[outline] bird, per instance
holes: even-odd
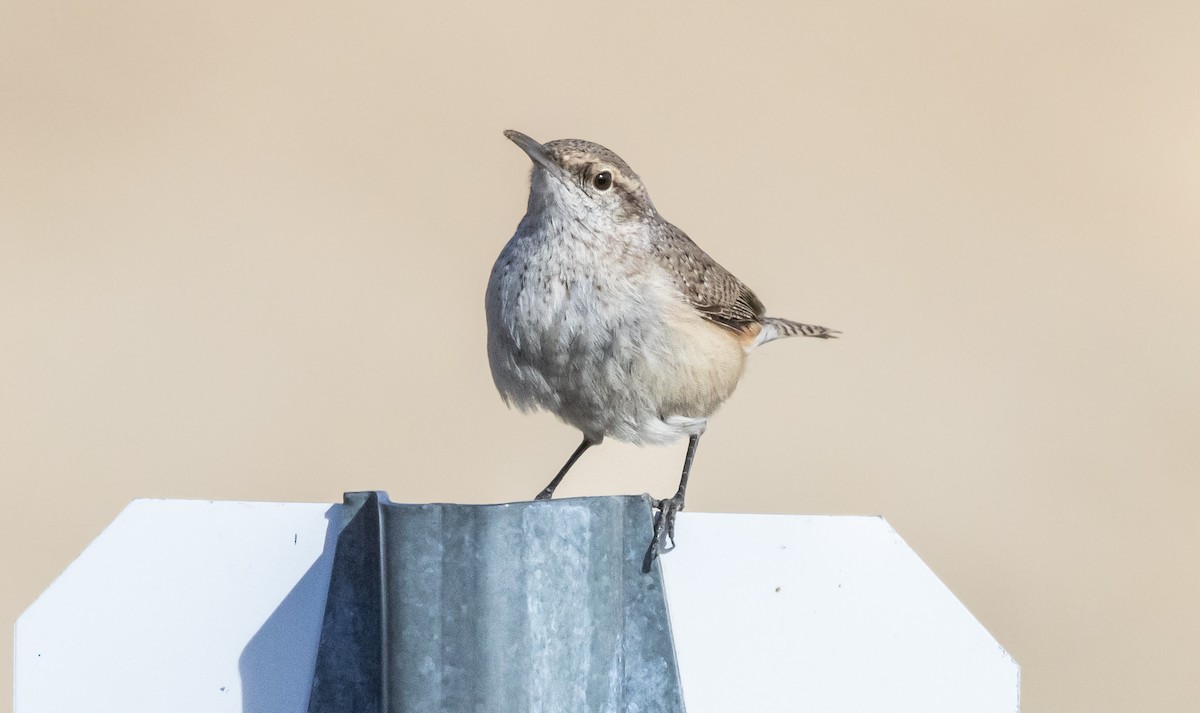
[[[795,336],[830,339],[840,331],[767,315],[757,295],[657,211],[641,178],[616,152],[589,140],[565,139],[541,143],[516,130],[503,133],[532,160],[527,211],[493,265],[486,291],[487,350],[492,378],[505,404],[526,411],[548,410],[583,434],[580,444],[536,499],[548,499],[584,452],[608,438],[640,445],[665,445],[687,437],[688,443],[677,492],[670,498],[654,501],[655,517],[649,559],[675,547],[674,518],[684,508],[686,488],[699,440],[715,410],[734,392],[749,353],[770,341]]]

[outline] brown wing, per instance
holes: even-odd
[[[764,315],[764,308],[761,302],[749,288],[714,260],[698,246],[681,230],[667,223],[663,232],[653,247],[654,255],[671,276],[678,288],[693,307],[706,319],[736,331],[747,331],[758,327]]]

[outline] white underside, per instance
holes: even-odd
[[[740,343],[726,331],[700,318],[664,275],[646,267],[646,261],[626,260],[612,246],[561,234],[555,237],[519,231],[500,255],[488,286],[487,301],[489,358],[495,383],[506,402],[523,410],[549,410],[593,439],[608,438],[639,444],[666,444],[704,431],[709,416],[731,392],[741,373],[745,353]]]

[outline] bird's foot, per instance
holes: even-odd
[[[655,515],[652,540],[646,561],[647,565],[663,553],[669,552],[674,549],[675,545],[674,529],[676,516],[683,508],[684,501],[682,496],[678,494],[672,498],[660,500],[655,503],[657,511]]]
[[[553,490],[545,489],[535,496],[534,500],[547,500],[551,499],[553,494]]]

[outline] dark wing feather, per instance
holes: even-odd
[[[655,257],[671,276],[676,286],[692,306],[706,319],[736,331],[745,331],[760,323],[764,315],[764,305],[749,288],[714,260],[698,246],[681,230],[670,224],[664,224],[664,229],[653,248]]]

